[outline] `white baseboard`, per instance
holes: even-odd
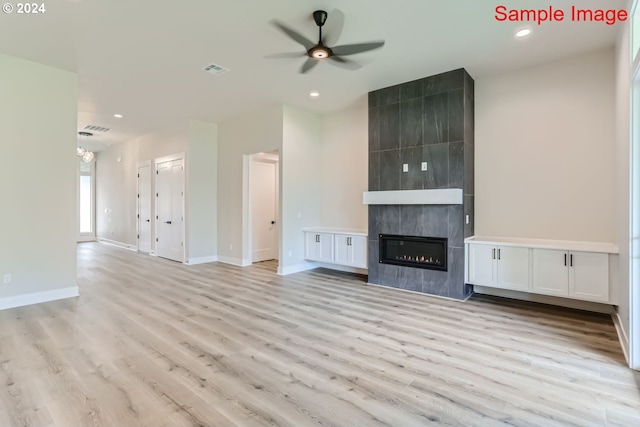
[[[63,299],[75,297],[79,296],[79,290],[77,286],[70,287],[20,295],[0,299],[0,310],[13,308]]]
[[[296,273],[311,270],[319,267],[319,264],[314,262],[302,262],[304,263],[297,264],[290,266],[283,267],[279,265],[277,270],[277,274],[282,276]]]
[[[629,350],[629,346],[630,344],[628,336],[618,312],[611,315],[624,355],[628,365],[630,365]]]
[[[615,311],[614,306],[609,304],[578,300],[566,298],[516,291],[474,285],[474,293],[483,294],[540,303],[600,313],[609,314],[613,314]]]
[[[218,257],[214,255],[213,256],[201,257],[190,258],[184,263],[187,265],[194,265],[208,263],[214,262],[218,261]]]
[[[129,250],[137,252],[137,247],[138,246],[125,243],[112,240],[103,238],[98,238],[98,242],[105,244],[106,244],[123,248]]]
[[[237,266],[241,267],[245,265],[243,265],[243,260],[239,258],[235,258],[223,256],[218,256],[218,262]]]

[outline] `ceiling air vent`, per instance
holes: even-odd
[[[107,132],[111,130],[110,128],[103,127],[92,125],[87,125],[82,128],[84,130],[98,132]]]
[[[218,76],[222,75],[226,73],[231,70],[216,64],[211,64],[207,66],[203,69],[203,70],[211,74],[217,75]]]

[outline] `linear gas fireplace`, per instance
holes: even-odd
[[[443,238],[379,234],[379,263],[389,264],[428,269],[443,271],[447,271],[447,238]]]

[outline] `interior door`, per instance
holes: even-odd
[[[177,159],[156,164],[156,184],[157,212],[156,226],[157,234],[156,251],[158,256],[181,262],[184,260],[184,205],[183,201],[184,193],[184,174],[183,159]]]
[[[251,206],[252,262],[258,262],[277,258],[278,248],[277,217],[278,163],[270,160],[262,159],[252,159],[250,174],[251,196]]]
[[[138,251],[148,253],[151,251],[151,188],[151,166],[149,162],[145,164],[138,166],[138,175],[137,215],[138,229]]]

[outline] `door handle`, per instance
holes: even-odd
[[[347,246],[350,246],[351,244],[351,238],[349,237],[347,237]]]
[[[496,254],[495,256],[496,249],[494,249],[496,248],[492,249],[492,259],[496,259]]]
[[[573,264],[573,254],[570,254],[570,265],[572,268]]]
[[[565,252],[564,257],[564,265],[567,266],[567,255]]]
[[[273,220],[270,222],[272,226],[273,225],[276,223],[275,220]]]
[[[320,235],[316,234],[316,242],[320,242]]]
[[[172,222],[170,221],[165,221],[165,223],[170,225]]]
[[[501,258],[501,250],[502,249],[498,248],[497,253],[498,254],[497,259],[500,260]]]
[[[149,222],[150,222],[150,219],[148,219],[144,221]]]

